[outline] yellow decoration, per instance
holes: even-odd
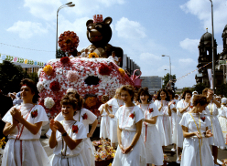
[[[112,166],[112,163],[111,163],[107,166]]]
[[[0,147],[1,149],[3,145],[4,146],[6,144],[5,139],[5,137],[3,137],[0,141]]]
[[[89,54],[89,58],[99,58],[99,56],[94,52]]]
[[[24,62],[26,65],[28,61],[26,58]]]
[[[43,71],[46,73],[44,74],[51,75],[53,73],[53,69],[51,65],[46,65],[43,69]]]
[[[120,73],[123,77],[125,76],[125,72],[124,69],[120,68],[118,69]]]

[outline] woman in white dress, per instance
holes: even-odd
[[[76,121],[73,117],[78,107],[78,100],[75,98],[68,96],[70,95],[66,95],[62,98],[61,103],[61,109],[62,115],[65,119],[61,121],[55,121],[52,119],[50,123],[50,130],[49,130],[46,135],[51,138],[49,138],[49,144],[50,148],[54,148],[53,152],[54,154],[51,160],[51,165],[54,166],[84,166],[83,158],[81,153],[84,147],[83,144],[82,140],[87,138],[87,132],[85,126],[80,122]]]
[[[183,145],[183,149],[181,162],[181,166],[214,166],[214,164],[212,158],[211,150],[210,150],[208,138],[214,136],[208,128],[209,124],[210,126],[208,119],[203,116],[201,116],[201,112],[204,110],[207,105],[207,101],[206,96],[200,95],[195,95],[193,101],[193,109],[188,112],[184,114],[180,122],[180,124],[182,127],[184,139]]]
[[[227,97],[226,99],[225,97],[221,99],[221,108],[218,109],[219,112],[218,119],[220,123],[221,127],[225,142],[226,146],[225,144],[225,147],[221,147],[221,149],[223,149],[227,148],[226,144],[227,145],[227,106],[226,108],[227,104]]]
[[[46,113],[44,108],[40,105],[36,105],[38,98],[38,92],[35,83],[29,79],[25,79],[21,81],[21,96],[23,103],[19,106],[17,105],[11,108],[2,119],[6,123],[3,132],[4,135],[8,136],[8,141],[4,150],[2,162],[2,166],[31,166],[31,162],[33,166],[46,166],[50,165],[48,157],[39,140],[41,134],[41,130],[42,126],[48,124],[49,120]]]
[[[98,122],[96,115],[95,115],[89,110],[85,108],[83,108],[83,98],[79,95],[77,91],[73,89],[68,89],[67,92],[67,94],[71,96],[76,98],[78,101],[78,108],[73,118],[78,121],[83,123],[86,129],[87,133],[87,138],[85,139],[83,139],[84,146],[84,150],[82,152],[84,163],[85,166],[95,166],[95,160],[94,155],[93,146],[91,142],[90,138],[93,134],[97,126]],[[61,121],[65,118],[62,115],[61,111],[55,118],[55,121]],[[89,132],[89,129],[89,125],[91,125],[91,128]]]
[[[222,107],[221,106],[221,103],[220,103],[214,99],[213,95],[214,95],[212,90],[207,88],[203,90],[203,94],[205,94],[206,92],[207,99],[209,103],[203,113],[204,113],[206,117],[210,122],[211,126],[208,128],[210,128],[212,133],[213,133],[213,137],[211,138],[209,138],[209,142],[211,146],[212,144],[212,154],[214,158],[214,162],[217,166],[218,165],[217,160],[218,153],[218,149],[217,146],[225,146],[224,139],[221,128],[219,121],[217,115],[218,117],[218,108]]]
[[[110,118],[109,117],[110,123],[110,138],[112,146],[113,147],[115,148],[117,141],[118,143],[117,136],[117,119],[115,115],[117,111],[120,107],[124,105],[124,103],[121,99],[119,89],[120,88],[116,89],[115,95],[114,98],[110,99],[107,103],[106,102],[105,109],[107,113]]]
[[[105,103],[109,100],[109,97],[107,95],[103,95],[101,99],[102,103],[103,103],[98,109],[100,112],[101,116],[100,131],[100,136],[101,140],[104,139],[108,138],[109,140],[110,135],[109,137],[110,133],[109,124],[109,117],[106,111],[104,105],[105,107]]]
[[[177,140],[178,154],[177,161],[175,162],[179,163],[180,161],[180,154],[182,150],[183,146],[183,141],[184,139],[182,129],[179,123],[183,115],[184,114],[190,111],[193,107],[193,105],[191,101],[192,93],[190,90],[185,90],[183,93],[182,98],[183,99],[179,101],[177,105],[177,114],[178,116],[177,121],[178,127]]]
[[[174,101],[169,102],[169,98],[168,93],[165,89],[161,89],[158,93],[157,99],[154,103],[157,107],[160,113],[158,116],[156,124],[158,130],[160,135],[160,140],[163,147],[163,153],[164,151],[164,147],[169,145],[172,144],[172,136],[171,132],[170,121],[169,117],[171,116],[171,112],[170,107]]]
[[[117,134],[118,140],[118,145],[114,160],[112,165],[115,166],[146,166],[146,155],[144,143],[141,134],[142,126],[142,122],[144,118],[144,116],[142,110],[137,106],[133,103],[134,92],[134,88],[130,85],[123,85],[120,90],[120,94],[122,99],[125,103],[125,105],[121,107],[117,110],[116,116],[118,120]]]
[[[162,146],[160,142],[160,137],[159,133],[155,124],[156,124],[157,118],[160,113],[159,113],[158,109],[154,103],[150,101],[153,99],[152,98],[148,91],[148,88],[146,87],[144,88],[140,88],[138,94],[139,107],[141,108],[144,114],[145,119],[143,123],[142,133],[144,140],[146,151],[147,161],[147,165],[152,164],[157,165],[155,166],[163,165],[164,155],[163,156]]]

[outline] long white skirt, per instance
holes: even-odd
[[[172,143],[176,144],[177,142],[177,133],[178,135],[177,130],[178,126],[177,125],[177,121],[178,117],[176,113],[174,112],[172,112],[170,123],[171,123],[172,135]]]
[[[21,166],[21,162],[23,166],[50,166],[50,162],[46,153],[41,144],[39,140],[22,140],[24,141],[19,140],[9,139],[6,145],[4,150],[2,162],[2,166]]]
[[[218,120],[219,120],[222,131],[224,138],[225,144],[227,144],[227,118],[221,117],[219,117]]]
[[[95,166],[95,159],[94,155],[93,146],[90,140],[90,138],[87,138],[83,140],[84,142],[84,148],[81,153],[83,160],[84,166]]]
[[[109,118],[110,122],[110,129],[109,127],[110,131],[109,129],[110,133],[110,137],[111,143],[117,143],[118,142],[117,137],[117,118],[115,117],[113,118]]]
[[[147,134],[146,133],[146,127],[144,126],[143,125],[142,132],[143,137],[145,144],[146,153],[146,157],[147,163],[157,165],[163,165],[164,156],[163,155],[162,144],[161,146],[160,140],[159,133],[156,127],[156,125],[152,125],[154,126],[147,126]],[[147,135],[146,141],[145,143],[145,134]]]
[[[213,137],[210,137],[209,140],[210,145],[217,146],[225,146],[224,139],[222,131],[218,118],[215,116],[206,116],[206,118],[210,121],[211,125],[210,127],[209,125],[209,129],[211,129],[212,134],[213,132]]]
[[[185,138],[183,144],[183,148],[181,160],[181,164],[179,165],[183,166],[214,166],[214,161],[213,161],[211,152],[208,140],[208,138],[202,138],[201,152],[200,150],[199,143],[199,139],[197,138]],[[200,160],[201,159],[202,161],[202,165],[201,165]],[[201,158],[200,158],[200,154],[201,154]]]
[[[181,148],[183,148],[183,142],[184,140],[182,128],[180,124],[179,123],[182,117],[177,116],[179,117],[178,118],[177,121],[178,119],[177,125],[178,129],[177,127],[177,146]]]
[[[108,116],[103,116],[102,118],[101,116],[100,131],[100,138],[105,138],[103,139],[110,138],[110,129],[109,125],[110,127],[110,122],[108,121],[110,121]]]
[[[53,155],[53,158],[51,160],[51,165],[54,166],[85,166],[83,162],[83,159],[81,154],[78,155],[74,157],[64,158],[62,160],[60,156]]]
[[[172,144],[172,139],[171,130],[169,116],[158,116],[156,124],[156,126],[160,135],[160,139],[162,147],[163,146],[167,146],[171,144]]]
[[[117,149],[114,160],[113,161],[112,166],[146,166],[146,155],[144,143],[142,138],[140,135],[140,137],[136,144],[133,148],[134,149],[126,154],[123,154],[119,146],[118,145]],[[134,137],[136,132],[122,130],[121,136],[122,144],[124,148],[129,147]]]

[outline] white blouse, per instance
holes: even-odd
[[[118,99],[114,98],[111,99],[106,103],[112,108],[113,112],[112,114],[115,114],[117,112],[118,108],[124,105],[124,104],[123,100]]]

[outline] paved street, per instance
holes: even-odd
[[[174,146],[168,146],[167,148],[166,146],[166,150],[165,152],[169,158],[170,160],[169,164],[167,165],[170,166],[178,166],[180,165],[175,162],[176,160],[176,154],[172,152],[171,153],[171,148]],[[49,157],[50,159],[50,157],[53,153],[53,150],[49,148],[48,143],[48,139],[44,138],[41,139],[41,144],[42,144],[46,152]],[[225,158],[227,158],[227,150],[221,150],[219,149],[218,159],[221,160]]]

